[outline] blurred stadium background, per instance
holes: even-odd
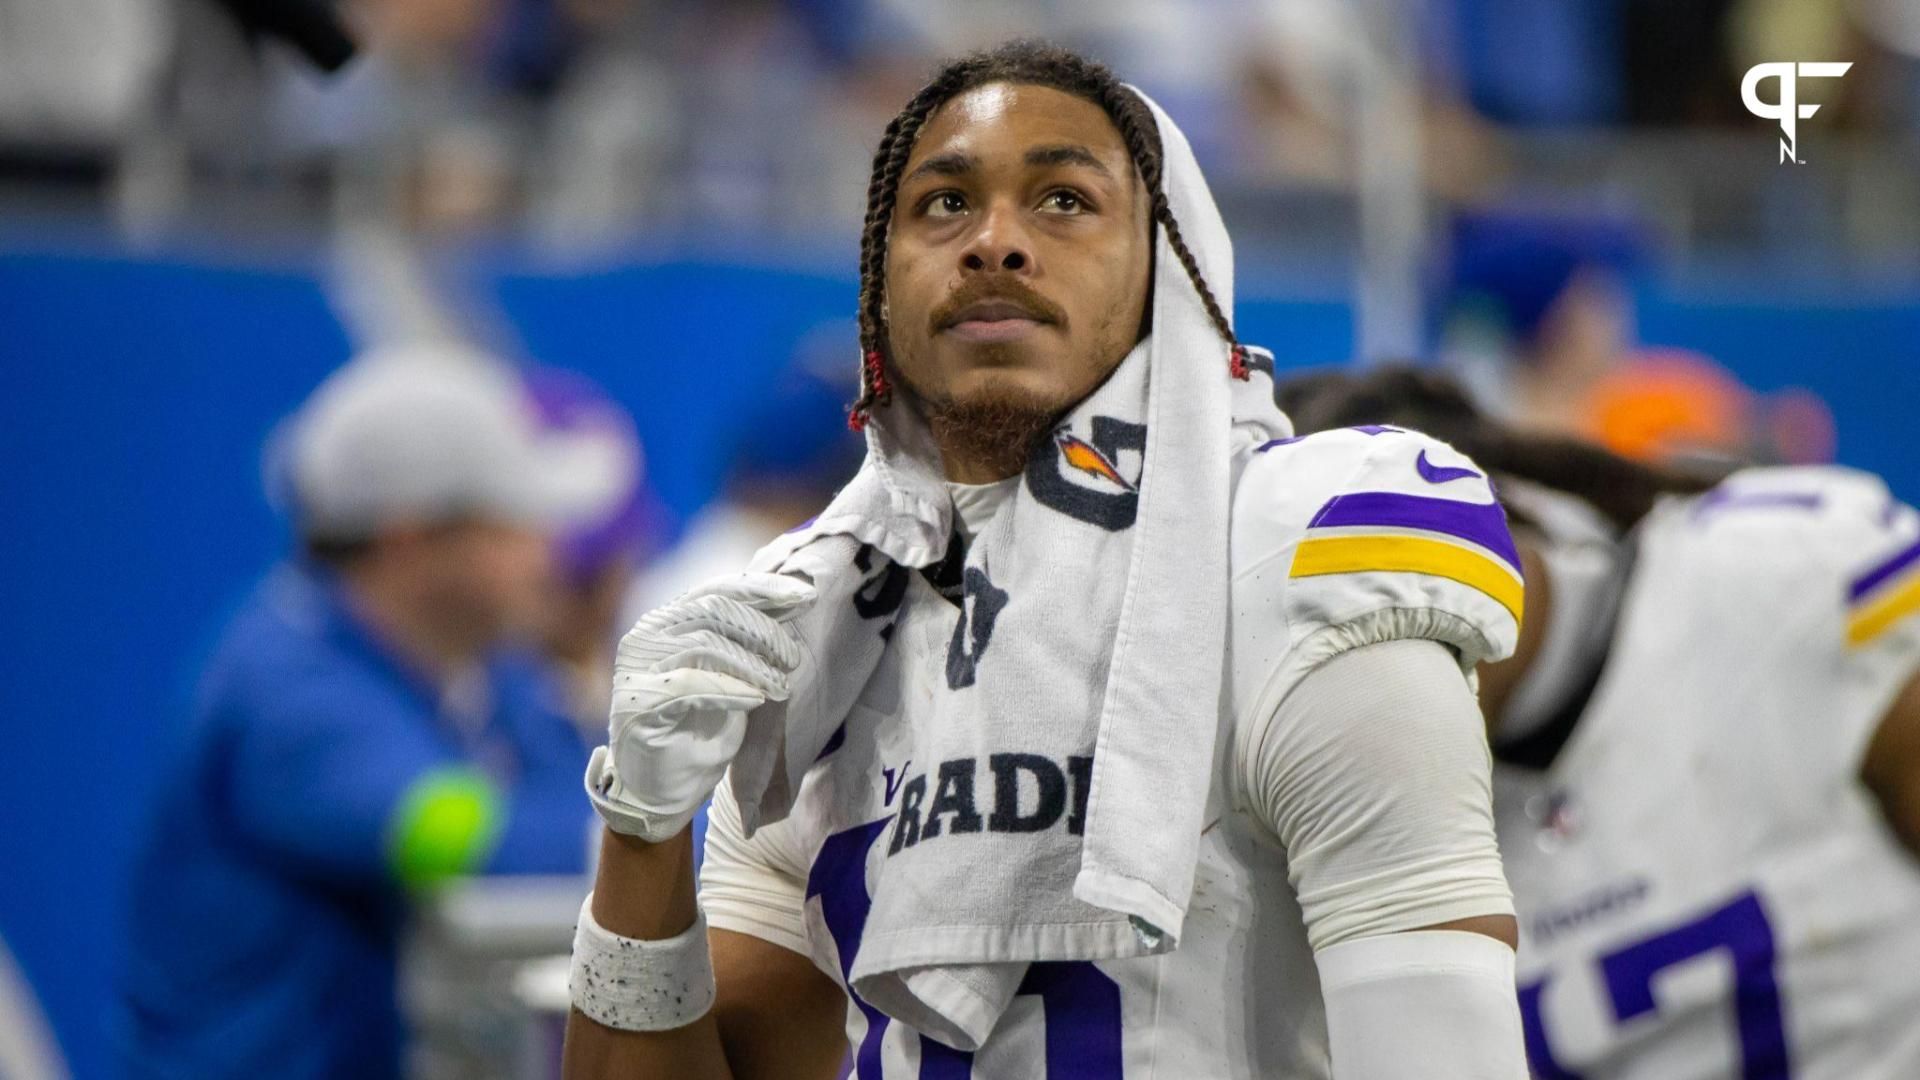
[[[634,414],[659,515],[649,547],[660,558],[717,497],[741,455],[811,454],[771,438],[851,397],[856,242],[872,141],[938,57],[1016,36],[1041,35],[1101,56],[1164,103],[1192,135],[1236,236],[1242,335],[1296,367],[1412,357],[1453,363],[1509,411],[1585,431],[1635,453],[1840,462],[1878,471],[1909,501],[1920,489],[1920,5],[1910,0],[999,0],[961,5],[888,0],[341,0],[363,51],[331,75],[325,34],[293,47],[328,0],[0,0],[0,636],[5,750],[0,752],[0,1075],[113,1075],[105,1038],[131,857],[154,760],[224,616],[287,544],[287,526],[262,494],[261,449],[278,420],[359,348],[440,337],[587,374]],[[1799,124],[1798,165],[1779,162],[1779,127],[1742,107],[1741,74],[1759,62],[1850,60],[1845,78],[1800,83],[1820,114]],[[531,905],[450,913],[456,932],[516,955],[553,950]],[[782,390],[797,373],[849,381],[842,396]],[[517,1075],[539,1075],[547,1060],[523,1040]]]

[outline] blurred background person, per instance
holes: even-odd
[[[518,380],[487,360],[445,348],[365,355],[330,376],[292,419],[280,448],[300,546],[232,620],[203,677],[195,715],[163,773],[137,866],[124,976],[125,1068],[136,1076],[400,1076],[403,1034],[395,971],[397,945],[410,902],[460,874],[579,873],[586,865],[587,811],[577,789],[588,746],[554,706],[554,689],[531,659],[512,653],[544,617],[551,570],[548,533],[577,506],[555,480]]]
[[[1571,432],[1585,427],[1585,408],[1594,385],[1625,361],[1637,342],[1632,289],[1644,259],[1643,244],[1630,223],[1595,215],[1513,209],[1460,213],[1453,224],[1443,284],[1437,298],[1441,355],[1492,409],[1522,425]]]
[[[1681,348],[1647,348],[1639,351],[1590,386],[1577,433],[1625,457],[1648,462],[1712,462],[1766,464],[1815,464],[1832,461],[1835,435],[1831,412],[1820,398],[1796,387],[1765,394],[1755,391],[1706,354]]]
[[[1565,434],[1521,431],[1480,414],[1459,387],[1433,373],[1386,369],[1285,384],[1277,390],[1301,433],[1362,424],[1401,424],[1447,440],[1496,477],[1525,570],[1528,610],[1515,656],[1481,668],[1479,692],[1496,760],[1494,818],[1521,922],[1517,969],[1530,1066],[1539,1080],[1743,1077],[1907,1077],[1920,1069],[1920,753],[1920,516],[1870,473],[1833,468],[1743,468],[1722,480],[1629,461]]]
[[[1505,208],[1459,212],[1453,222],[1445,270],[1434,295],[1438,357],[1472,391],[1477,404],[1519,428],[1575,435],[1633,459],[1651,462],[1813,463],[1831,460],[1834,440],[1830,413],[1816,396],[1790,388],[1768,396],[1751,389],[1715,358],[1699,350],[1641,344],[1636,295],[1647,287],[1655,262],[1643,224],[1615,215],[1534,209]]]
[[[627,627],[625,600],[644,561],[653,553],[665,532],[665,512],[645,483],[645,457],[630,415],[588,379],[570,371],[538,367],[524,374],[544,439],[555,451],[550,469],[555,482],[592,490],[591,509],[558,533],[554,546],[555,564],[551,582],[552,603],[539,642],[564,688],[567,711],[585,740],[593,744],[605,739],[612,688],[613,650]]]

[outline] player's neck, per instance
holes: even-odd
[[[1024,468],[1034,442],[1051,421],[1051,417],[1042,417],[1031,423],[1000,431],[963,427],[950,421],[930,420],[930,427],[941,452],[941,463],[946,480],[953,483],[974,485],[995,483],[1020,474]]]
[[[1020,471],[1019,465],[1011,465],[1005,460],[967,460],[948,454],[943,456],[945,476],[949,482],[969,485],[992,484],[1018,475]]]

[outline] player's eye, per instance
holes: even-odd
[[[966,211],[966,200],[956,191],[941,191],[929,196],[923,204],[922,213],[926,216],[934,218],[953,217]]]
[[[1076,192],[1066,189],[1059,189],[1047,193],[1041,201],[1040,209],[1054,213],[1074,215],[1086,212],[1091,208],[1085,199]]]

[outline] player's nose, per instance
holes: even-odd
[[[978,225],[961,250],[960,261],[963,272],[1001,271],[1030,274],[1037,269],[1034,246],[1017,209],[1005,204],[988,206],[980,216]]]

